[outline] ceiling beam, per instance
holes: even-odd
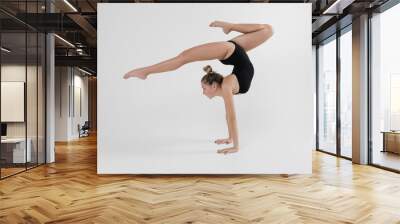
[[[76,66],[87,67],[91,69],[92,71],[96,71],[97,66],[97,62],[96,57],[86,56],[55,56],[55,65],[58,66]]]

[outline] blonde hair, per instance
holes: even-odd
[[[206,65],[208,66],[203,67],[203,69],[206,73],[207,74],[203,76],[201,80],[201,82],[206,84],[211,85],[215,82],[219,85],[221,85],[224,77],[220,74],[216,72],[213,71],[211,66],[210,65]]]

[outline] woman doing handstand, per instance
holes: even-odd
[[[233,153],[239,151],[239,142],[236,116],[233,98],[234,95],[246,93],[249,89],[251,84],[254,72],[253,66],[246,52],[260,45],[270,38],[273,34],[272,26],[268,24],[241,24],[218,21],[214,21],[208,26],[221,28],[226,35],[232,31],[242,32],[242,34],[228,41],[213,42],[195,46],[184,51],[172,58],[150,66],[135,69],[125,74],[124,78],[136,77],[141,79],[145,79],[151,74],[165,72],[175,70],[184,65],[191,62],[217,59],[224,64],[234,66],[233,71],[225,77],[216,72],[208,65],[204,67],[205,74],[201,80],[201,84],[204,95],[211,99],[216,96],[222,97],[224,101],[226,113],[226,119],[229,133],[229,137],[224,139],[216,139],[215,144],[229,144],[233,142],[233,147],[218,150],[217,153]]]

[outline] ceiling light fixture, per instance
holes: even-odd
[[[92,74],[87,71],[82,69],[78,67],[78,71],[79,70],[84,73],[89,75],[92,76]]]
[[[343,13],[343,9],[344,9],[354,2],[354,0],[337,0],[325,10],[324,11],[322,14],[339,14]]]
[[[69,0],[64,0],[64,1],[70,8],[76,12],[78,12],[78,10],[69,2],[67,1]]]
[[[7,53],[10,53],[12,51],[6,48],[2,47],[1,47],[1,50]]]
[[[56,34],[54,34],[54,35],[65,43],[74,48],[75,48],[75,45],[74,45],[60,36]]]

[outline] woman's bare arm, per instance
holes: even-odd
[[[237,125],[236,114],[234,104],[232,89],[232,85],[222,85],[222,90],[226,113],[226,117],[230,138],[232,138],[233,142],[233,147],[225,149],[219,150],[217,151],[220,153],[228,153],[235,152],[239,150],[239,141]]]
[[[237,123],[235,110],[234,106],[233,95],[231,91],[230,91],[226,94],[225,95],[224,100],[225,104],[226,116],[227,120],[228,128],[230,134],[230,138],[232,138],[234,146],[235,147],[239,147],[238,132],[237,127]]]

